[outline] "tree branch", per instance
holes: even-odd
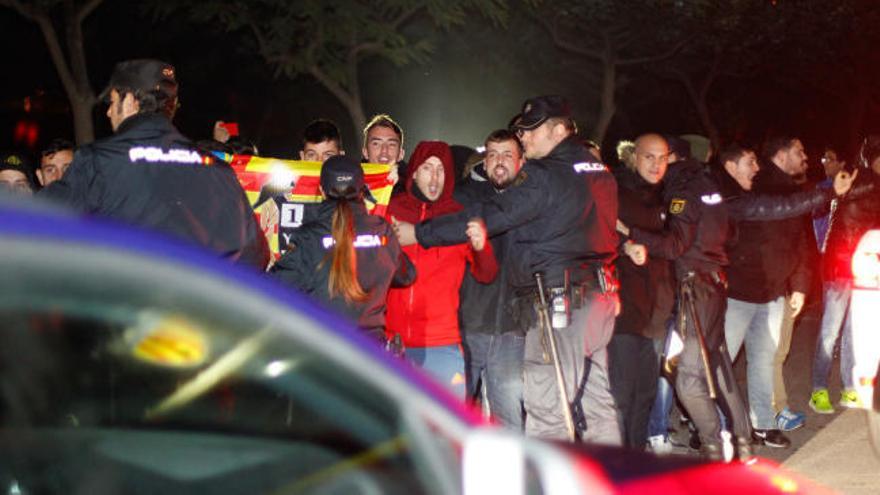
[[[635,65],[659,61],[671,57],[683,47],[692,37],[688,37],[681,40],[668,50],[660,54],[637,57],[626,59],[618,60],[617,64],[622,66]]]
[[[0,0],[0,6],[11,8],[27,19],[36,22],[38,16],[43,12],[31,5],[26,5],[17,0]]]
[[[77,14],[77,22],[82,23],[104,0],[89,0],[84,4],[79,7]]]
[[[561,49],[570,53],[599,61],[603,60],[603,55],[600,51],[590,50],[563,39],[559,33],[558,28],[555,23],[551,24],[548,20],[529,11],[529,16],[543,27],[550,35],[554,45]]]

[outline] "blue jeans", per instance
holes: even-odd
[[[668,418],[674,402],[674,390],[671,384],[664,376],[660,376],[658,380],[656,396],[650,413],[648,425],[648,436],[659,436],[668,437],[669,426],[668,423]],[[654,339],[655,351],[659,357],[664,353],[666,343],[666,339]]]
[[[461,348],[457,343],[452,345],[431,347],[409,347],[405,349],[405,358],[414,365],[423,369],[451,391],[455,395],[461,399],[465,399],[465,388],[464,361]]]
[[[497,334],[471,332],[464,335],[463,345],[465,355],[467,394],[469,398],[475,397],[480,391],[478,387],[481,381],[485,384],[489,408],[492,414],[505,426],[521,432],[524,424],[523,411],[523,364],[525,345],[525,336],[516,332],[508,332]]]
[[[838,338],[840,338],[840,372],[844,388],[849,389],[854,388],[852,373],[854,362],[852,347],[852,334],[850,308],[850,300],[852,288],[850,280],[836,280],[824,283],[824,306],[822,319],[813,362],[812,377],[813,390],[828,388],[828,379],[833,357],[834,348]]]
[[[725,317],[725,338],[731,361],[735,360],[744,343],[746,348],[748,396],[751,422],[756,429],[776,429],[776,412],[773,407],[773,370],[774,360],[779,344],[785,307],[785,297],[781,297],[766,303],[754,303],[728,298],[728,305]]]

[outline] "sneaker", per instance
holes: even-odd
[[[778,413],[776,420],[778,428],[784,432],[795,430],[805,425],[805,414],[792,411],[787,407]]]
[[[673,445],[667,435],[656,435],[648,437],[647,450],[658,455],[663,455],[672,453],[673,449]]]
[[[788,448],[791,442],[780,430],[774,429],[763,430],[757,429],[753,429],[753,436],[758,443],[769,447],[778,448]]]
[[[863,408],[863,405],[856,391],[852,389],[846,389],[841,392],[841,396],[839,401],[839,405],[846,408]]]
[[[742,463],[748,464],[752,464],[756,459],[750,445],[751,442],[747,439],[742,437],[736,437],[734,441],[735,459]]]
[[[834,413],[834,409],[830,401],[829,391],[825,388],[816,390],[812,393],[809,405],[812,410],[820,414],[830,414]]]

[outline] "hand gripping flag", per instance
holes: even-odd
[[[283,230],[287,228],[295,228],[302,224],[304,208],[310,204],[320,203],[322,199],[319,189],[321,163],[219,153],[214,153],[218,158],[229,163],[235,172],[252,206],[268,241],[273,254],[277,260],[286,245]],[[372,214],[384,216],[389,202],[393,186],[388,180],[388,176],[391,171],[391,165],[364,163],[363,167],[365,176],[365,182],[376,202],[367,201],[367,209]]]

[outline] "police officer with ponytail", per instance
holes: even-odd
[[[324,200],[320,205],[314,219],[292,233],[288,250],[272,268],[271,272],[284,283],[297,288],[356,321],[358,327],[381,342],[385,342],[385,299],[390,286],[401,287],[409,285],[415,280],[415,268],[403,252],[391,227],[382,217],[368,214],[364,199],[368,194],[361,165],[348,156],[338,155],[326,160],[321,169],[320,184]]]

